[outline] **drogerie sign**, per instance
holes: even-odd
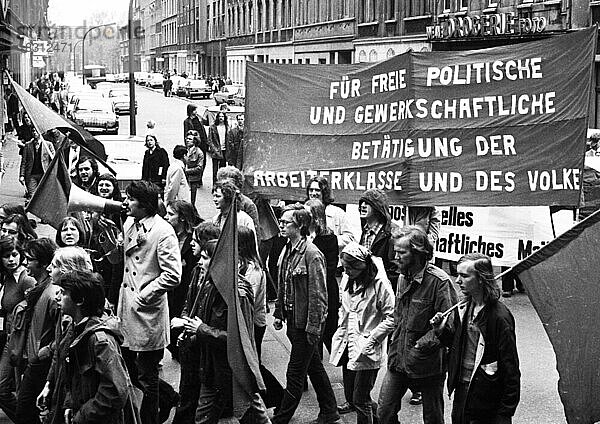
[[[439,23],[426,28],[427,35],[429,40],[434,40],[477,37],[487,37],[511,35],[522,35],[540,33],[544,31],[548,22],[545,17],[523,18],[517,17],[513,11],[507,13],[503,13],[480,15],[450,17]]]

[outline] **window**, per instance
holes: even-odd
[[[426,14],[426,1],[428,0],[404,0],[407,1],[408,6],[407,11],[407,16],[410,17],[418,16],[422,16]]]
[[[386,20],[395,20],[396,18],[396,0],[387,0],[386,5]]]
[[[269,0],[265,0],[265,31],[268,31],[271,27],[271,21],[270,6],[270,2]]]
[[[371,50],[369,54],[369,62],[376,62],[378,60],[378,56],[376,51],[375,50]]]
[[[451,10],[451,0],[443,0],[443,12],[446,13],[450,12]]]
[[[257,31],[262,31],[262,27],[263,9],[263,4],[261,0],[258,0],[257,5]]]
[[[395,51],[391,48],[389,48],[387,52],[387,57],[388,59],[394,56],[395,56]]]
[[[488,0],[488,7],[495,7],[499,6],[499,0]]]
[[[359,63],[363,62],[366,62],[367,60],[366,52],[363,50],[362,49],[359,53],[358,61]]]
[[[376,0],[361,0],[359,4],[359,23],[364,23],[375,22],[376,20],[375,7],[376,9]]]
[[[466,10],[468,9],[468,5],[469,1],[467,0],[460,0],[460,10]]]

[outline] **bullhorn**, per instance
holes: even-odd
[[[68,212],[84,211],[95,212],[101,212],[109,214],[122,211],[122,203],[91,194],[72,184],[69,196],[68,207]]]

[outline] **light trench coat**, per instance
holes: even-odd
[[[339,311],[338,329],[333,336],[330,363],[336,366],[342,365],[341,360],[346,349],[348,350],[348,358],[347,369],[354,371],[381,368],[385,353],[384,342],[389,333],[394,329],[394,310],[395,300],[392,287],[386,275],[382,260],[377,257],[372,257],[378,271],[373,283],[369,285],[365,291],[351,294],[345,289],[348,282],[348,277],[344,272],[340,284],[340,293],[341,303]]]
[[[181,257],[177,237],[171,225],[157,214],[139,221],[140,227],[138,231],[132,217],[128,218],[124,224],[124,276],[120,290],[117,314],[121,321],[121,328],[124,338],[123,346],[133,351],[150,351],[162,349],[170,343],[170,327],[167,292],[174,289],[180,282],[182,270]]]

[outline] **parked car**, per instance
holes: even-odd
[[[134,72],[134,78],[136,83],[141,85],[145,85],[145,84],[148,79],[150,74],[146,72],[140,72],[142,71],[138,72]]]
[[[77,99],[72,115],[72,118],[75,123],[83,127],[91,133],[95,133],[118,134],[119,122],[113,106],[112,102],[106,98],[84,98]]]
[[[107,156],[107,164],[116,171],[116,177],[122,192],[132,181],[141,180],[142,172],[143,159],[145,151],[145,138],[141,136],[119,135],[99,135],[95,137],[104,145]],[[100,172],[108,172],[103,166],[99,164]]]
[[[171,76],[172,86],[171,91],[173,95],[177,94],[179,87],[186,84],[188,80],[185,78],[177,75],[173,75]]]
[[[111,74],[107,73],[106,76],[106,81],[109,82],[116,82],[116,74]]]
[[[238,106],[245,107],[245,88],[243,85],[238,92],[233,96],[233,105]]]
[[[217,106],[223,103],[229,104],[233,104],[233,96],[240,90],[241,86],[237,85],[224,85],[218,92],[214,94],[214,99]]]
[[[71,119],[73,119],[72,113],[73,113],[76,104],[78,100],[83,98],[94,99],[102,99],[101,94],[97,92],[90,89],[89,91],[83,91],[71,93],[68,94],[68,100],[66,112],[66,116]]]
[[[209,86],[207,85],[205,80],[188,80],[188,81],[185,87],[185,91],[184,95],[188,98],[198,97],[209,98],[212,92]]]
[[[162,74],[158,73],[153,73],[148,75],[148,77],[145,84],[147,87],[154,88],[163,88],[163,84],[165,80],[164,76]]]
[[[114,109],[116,114],[130,114],[130,100],[129,89],[125,87],[120,87],[118,88],[112,88],[108,93],[108,98],[112,101]],[[135,103],[135,113],[137,114],[138,103],[136,98]]]

